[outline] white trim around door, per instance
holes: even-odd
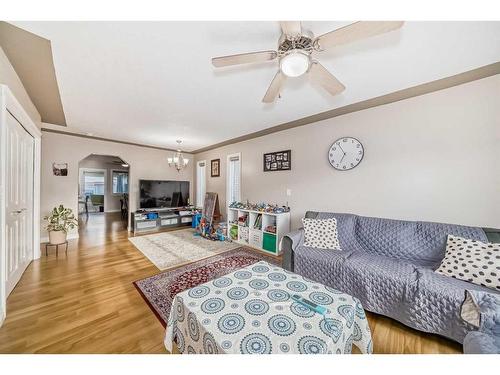
[[[29,229],[31,249],[29,260],[40,258],[40,176],[41,154],[41,132],[20,104],[6,85],[0,85],[0,327],[6,315],[6,309],[7,291],[6,287],[7,271],[7,252],[6,213],[7,171],[6,155],[7,135],[8,118],[13,119],[33,138],[32,153],[32,160],[27,162],[33,163],[32,168],[33,173],[32,184],[32,198],[28,212],[30,212]]]

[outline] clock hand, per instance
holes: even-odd
[[[341,163],[344,158],[346,154],[344,151],[344,154],[341,159],[339,163]]]
[[[340,145],[341,144],[338,144],[339,147],[345,156],[346,153],[345,152]]]

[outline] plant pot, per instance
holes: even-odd
[[[61,230],[62,231],[49,231],[49,243],[54,245],[57,244],[61,244],[65,243],[67,238],[67,234],[66,232]]]

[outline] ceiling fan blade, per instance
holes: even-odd
[[[265,95],[262,100],[265,103],[271,103],[275,100],[279,93],[281,88],[286,80],[286,76],[280,71],[278,71],[272,81]]]
[[[385,33],[401,28],[404,23],[403,21],[360,21],[332,31],[324,34],[316,38],[315,43],[319,44],[320,49],[326,49],[338,45],[350,43],[362,39]]]
[[[336,95],[343,91],[344,91],[345,87],[338,79],[319,63],[315,61],[313,61],[309,72],[311,80],[316,83],[320,85],[327,91],[332,95]]]
[[[242,64],[262,62],[274,60],[278,55],[276,51],[270,51],[264,51],[232,55],[212,58],[212,64],[216,67],[222,67]]]
[[[281,21],[280,24],[283,34],[290,36],[300,35],[302,33],[301,22],[299,21]]]

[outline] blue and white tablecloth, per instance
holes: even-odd
[[[165,339],[165,348],[171,352],[175,341],[181,353],[242,353],[246,354],[293,353],[317,354],[344,353],[351,353],[352,345],[356,345],[362,353],[372,353],[372,343],[370,329],[362,305],[356,298],[262,261],[227,275],[177,294],[174,301],[168,321]],[[289,299],[292,294],[297,294],[327,308],[329,313],[324,317]]]

